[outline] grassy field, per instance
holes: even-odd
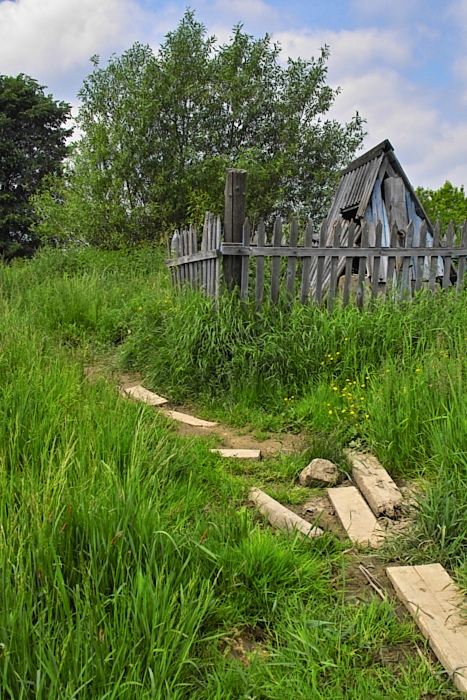
[[[173,295],[159,251],[147,249],[124,253],[44,251],[32,261],[0,267],[0,696],[3,700],[171,698],[283,700],[374,700],[459,698],[443,670],[431,661],[411,621],[400,619],[391,603],[353,594],[348,588],[346,544],[329,535],[305,542],[270,530],[244,503],[252,482],[298,503],[307,497],[294,485],[298,473],[313,450],[342,461],[342,448],[350,443],[370,446],[394,475],[426,480],[427,495],[416,511],[413,530],[389,546],[385,556],[404,562],[441,561],[467,586],[467,399],[463,390],[467,361],[467,299],[444,294],[435,298],[425,295],[406,305],[379,304],[371,313],[337,309],[332,315],[316,308],[266,309],[260,315],[223,298],[217,310],[197,294]],[[198,414],[266,434],[270,431],[305,432],[309,449],[305,455],[262,462],[254,473],[231,469],[209,451],[209,439],[182,438],[160,413],[121,399],[110,381],[87,381],[83,368],[91,363],[141,371],[147,386],[183,404],[196,404]]]

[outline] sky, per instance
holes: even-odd
[[[366,121],[365,151],[386,138],[393,144],[397,156],[413,185],[437,189],[448,179],[455,185],[467,184],[467,0],[297,0],[192,0],[189,4],[196,16],[221,43],[227,41],[235,24],[242,23],[247,32],[258,37],[268,33],[282,45],[282,59],[318,57],[321,46],[329,45],[328,84],[342,88],[328,116],[343,122],[350,120],[357,110]],[[120,54],[136,41],[149,44],[156,52],[166,33],[176,28],[187,6],[186,2],[159,0],[0,0],[0,74],[13,75],[24,73],[33,77],[57,99],[71,103],[76,110],[79,105],[76,95],[84,79],[91,71],[90,56],[100,54],[102,66],[112,53]]]

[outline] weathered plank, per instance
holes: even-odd
[[[261,458],[261,453],[259,449],[229,449],[222,448],[218,449],[211,449],[210,452],[212,453],[216,453],[223,457],[229,458],[244,459],[253,459],[257,460]]]
[[[385,533],[362,496],[354,486],[328,489],[328,496],[335,510],[342,525],[350,539],[355,543],[360,544],[367,544],[373,547],[377,547],[381,543]]]
[[[356,298],[356,306],[359,308],[363,308],[364,300],[364,284],[367,262],[366,257],[359,257],[358,278]],[[361,247],[364,248],[368,247],[369,231],[368,224],[365,220],[362,227],[361,238]]]
[[[425,258],[420,255],[416,259],[416,270],[415,293],[422,289],[424,274],[425,262]],[[427,227],[426,222],[424,219],[420,228],[419,247],[425,247],[426,243],[427,233]]]
[[[343,304],[347,305],[349,300],[352,275],[353,256],[355,236],[355,223],[352,221],[348,229],[347,242],[348,257],[346,258],[345,269],[345,275],[343,295]]]
[[[376,299],[378,295],[379,291],[379,281],[381,261],[381,256],[375,254],[371,268],[372,268],[372,290],[373,298]],[[381,221],[377,221],[375,229],[375,253],[381,247],[382,237],[382,225]]]
[[[287,298],[290,302],[294,299],[295,286],[295,282],[297,259],[293,257],[289,257],[287,265],[286,284]],[[291,248],[296,247],[298,242],[298,223],[295,217],[294,217],[291,223],[290,232],[290,239],[289,243]]]
[[[319,527],[313,526],[308,522],[285,507],[259,489],[253,488],[249,492],[249,497],[258,507],[261,514],[267,515],[269,523],[274,527],[287,532],[291,532],[296,531],[311,539],[315,538],[323,534],[323,530]]]
[[[224,236],[226,242],[241,242],[243,233],[243,224],[245,220],[246,206],[246,192],[247,174],[246,170],[236,169],[228,169],[226,174],[225,195],[224,224]],[[226,286],[229,291],[241,286],[241,260],[239,257],[229,258],[228,257],[223,260],[224,266],[224,277]]]
[[[257,258],[256,265],[255,294],[255,303],[257,311],[261,307],[264,291],[264,269],[265,263],[264,256]],[[257,243],[258,247],[264,247],[266,242],[266,238],[264,221],[261,220],[258,227],[257,236]]]
[[[444,272],[442,285],[445,290],[451,285],[450,277],[452,262],[452,256],[443,250]],[[455,233],[454,226],[452,221],[450,221],[447,230],[446,235],[445,246],[447,249],[451,248],[454,240]]]
[[[321,255],[317,258],[316,269],[316,283],[314,293],[314,301],[318,304],[322,303],[321,302],[323,287],[323,279],[324,273],[325,257],[322,250],[326,245],[326,226],[324,221],[320,230],[319,243],[319,247],[321,250]]]
[[[211,428],[216,426],[219,424],[216,422],[206,421],[187,414],[182,413],[174,410],[170,410],[165,413],[174,420],[193,426],[198,427],[207,428]]]
[[[459,255],[458,260],[457,283],[457,293],[461,293],[465,286],[464,277],[465,279],[466,265],[466,255]],[[467,246],[467,220],[463,225],[462,229],[461,238],[461,247],[464,248]]]
[[[122,394],[130,397],[135,400],[143,402],[149,405],[156,406],[160,406],[168,403],[168,400],[146,389],[142,385],[137,385],[132,387],[122,388]]]
[[[249,256],[247,256],[242,258],[241,263],[242,263],[241,278],[241,285],[240,296],[244,301],[248,301],[249,268]],[[250,226],[248,218],[244,221],[243,232],[243,246],[250,246]]]
[[[333,309],[337,286],[337,279],[338,257],[332,256],[330,260],[330,274],[328,292],[327,307],[330,312]],[[337,249],[340,245],[341,239],[341,225],[339,221],[334,229],[333,236],[333,247]]]
[[[403,301],[411,297],[410,271],[411,261],[411,257],[405,249],[403,257],[400,298]],[[410,248],[412,247],[414,231],[413,223],[411,220],[407,228],[405,243],[405,248]]]
[[[443,567],[439,563],[420,566],[387,567],[386,572],[399,597],[414,618],[439,660],[450,676],[458,689],[463,692],[467,692],[467,621],[460,613],[461,607],[465,607],[466,600]]]
[[[354,451],[348,450],[346,454],[352,465],[352,476],[371,509],[376,517],[383,515],[392,518],[397,518],[400,514],[402,503],[402,494],[388,473],[375,456]]]
[[[429,261],[430,259],[429,268],[429,284],[428,284],[430,291],[434,292],[436,284],[436,277],[438,269],[438,257],[440,245],[440,238],[441,226],[439,220],[435,226],[433,238],[433,249],[432,253],[436,254],[430,254]]]
[[[303,305],[307,304],[309,295],[310,285],[311,257],[306,257],[303,259],[302,270],[301,291],[300,296],[300,303]],[[308,220],[304,238],[304,248],[311,248],[313,241],[313,229],[312,222]]]
[[[279,255],[273,255],[271,258],[271,288],[270,292],[271,302],[275,305],[279,299],[280,277],[280,267],[281,259]],[[275,219],[272,244],[276,248],[282,245],[282,221],[279,216]]]

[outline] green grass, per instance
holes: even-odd
[[[399,475],[426,473],[432,488],[422,503],[409,547],[419,560],[438,556],[465,581],[466,481],[463,381],[464,301],[448,296],[433,301],[424,297],[405,307],[379,306],[369,314],[337,309],[333,316],[312,307],[291,312],[269,309],[259,316],[222,299],[218,310],[197,295],[173,296],[159,252],[148,249],[119,253],[44,251],[31,262],[0,267],[0,695],[5,700],[166,698],[353,699],[458,697],[438,666],[434,675],[415,649],[424,645],[411,622],[399,622],[391,604],[348,596],[343,545],[330,536],[307,542],[273,531],[245,505],[250,484],[256,483],[283,500],[302,502],[310,493],[294,485],[299,470],[314,456],[329,457],[345,469],[342,447],[352,440],[371,445]],[[85,380],[83,365],[118,353],[122,364],[141,370],[150,386],[179,400],[197,402],[201,411],[259,431],[307,430],[309,447],[306,453],[237,467],[209,453],[210,441],[179,437],[166,419],[155,411],[121,399],[110,382]],[[236,657],[228,640],[245,632],[255,633],[261,654]],[[350,417],[353,382],[366,406]]]

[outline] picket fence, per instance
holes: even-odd
[[[267,298],[276,305],[283,294],[289,302],[325,304],[331,310],[338,297],[344,305],[352,301],[361,309],[367,301],[390,293],[394,299],[407,300],[424,287],[433,291],[455,285],[459,293],[463,289],[466,270],[467,248],[467,222],[463,225],[460,242],[456,245],[454,227],[450,224],[443,240],[439,223],[435,227],[431,244],[427,246],[427,227],[423,222],[416,245],[414,242],[414,228],[410,222],[401,244],[401,236],[396,226],[391,229],[390,246],[382,246],[382,224],[378,221],[374,227],[366,221],[361,227],[352,223],[348,226],[344,238],[339,223],[335,227],[331,241],[325,241],[325,226],[316,234],[310,221],[301,236],[297,220],[293,219],[288,229],[287,242],[282,221],[278,216],[274,224],[271,243],[267,241],[265,225],[261,221],[253,235],[248,220],[244,222],[242,243],[221,242],[221,218],[206,214],[201,243],[201,251],[197,249],[198,235],[195,227],[175,232],[170,245],[170,258],[167,262],[175,285],[189,284],[196,289],[202,289],[205,295],[218,297],[221,286],[221,259],[233,256],[241,261],[241,278],[238,285],[241,299],[253,302],[258,310]],[[223,276],[226,288],[232,287]]]

